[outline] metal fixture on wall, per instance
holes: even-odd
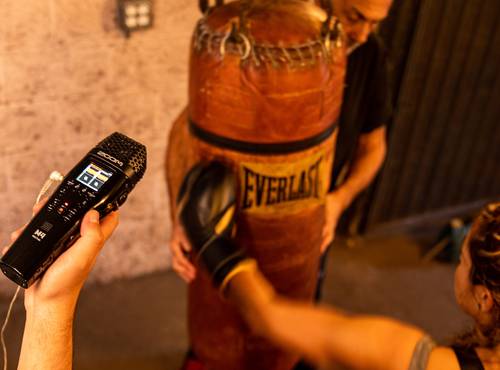
[[[128,38],[131,32],[152,27],[153,23],[153,0],[117,0],[118,10],[118,24]]]

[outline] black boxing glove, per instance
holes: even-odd
[[[236,202],[236,179],[231,169],[223,164],[216,161],[196,164],[187,174],[181,186],[177,199],[179,214],[179,219],[198,259],[200,259],[212,278],[214,285],[223,289],[229,280],[241,267],[236,269],[237,265],[247,266],[245,254],[242,249],[237,246],[231,238],[231,232],[234,225]]]

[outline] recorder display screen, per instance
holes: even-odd
[[[90,163],[84,170],[77,178],[77,181],[83,184],[93,190],[98,191],[102,186],[113,174],[104,170],[94,163]]]

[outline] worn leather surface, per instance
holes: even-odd
[[[283,143],[310,138],[326,130],[338,118],[342,97],[345,62],[345,51],[341,48],[327,55],[315,51],[308,55],[314,61],[303,65],[280,63],[274,67],[270,62],[257,65],[248,60],[242,62],[239,54],[229,52],[224,55],[202,48],[191,52],[188,117],[200,127],[209,132],[226,138],[254,143]],[[214,146],[192,136],[191,143],[198,158],[221,160],[231,165],[239,177],[239,211],[236,236],[237,242],[246,248],[249,255],[256,258],[262,271],[279,293],[296,299],[312,300],[319,260],[322,228],[324,221],[324,197],[328,185],[337,131],[327,139],[314,147],[287,155],[264,155],[243,153]],[[297,361],[296,356],[284,353],[266,341],[251,334],[234,307],[223,301],[201,267],[196,279],[189,287],[189,332],[193,350],[210,370],[290,370]],[[246,17],[248,33],[257,45],[272,45],[288,48],[318,39],[325,15],[321,9],[312,4],[296,0],[264,1],[253,1]],[[205,23],[215,32],[223,33],[230,28],[230,23],[239,21],[240,2],[234,2],[212,11]],[[244,210],[242,196],[250,188],[252,206]],[[269,203],[262,202],[256,189],[260,186]],[[245,180],[244,167],[252,168],[252,178]],[[319,160],[321,164],[316,172],[306,171]],[[283,185],[282,193],[269,187]],[[314,195],[307,186],[319,189]],[[300,184],[300,177],[307,179]]]

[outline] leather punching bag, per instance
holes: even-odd
[[[328,189],[337,134],[337,121],[342,100],[346,55],[341,27],[331,13],[311,3],[298,0],[247,0],[224,4],[219,0],[215,6],[207,8],[193,35],[190,65],[189,102],[187,113],[191,149],[198,161],[216,159],[231,165],[239,179],[236,239],[258,263],[260,268],[279,293],[297,299],[312,301],[319,261],[325,197]],[[234,308],[227,304],[212,285],[208,276],[201,271],[189,289],[189,335],[194,351],[209,370],[290,370],[297,361],[296,357],[281,351],[262,339],[251,334]]]

